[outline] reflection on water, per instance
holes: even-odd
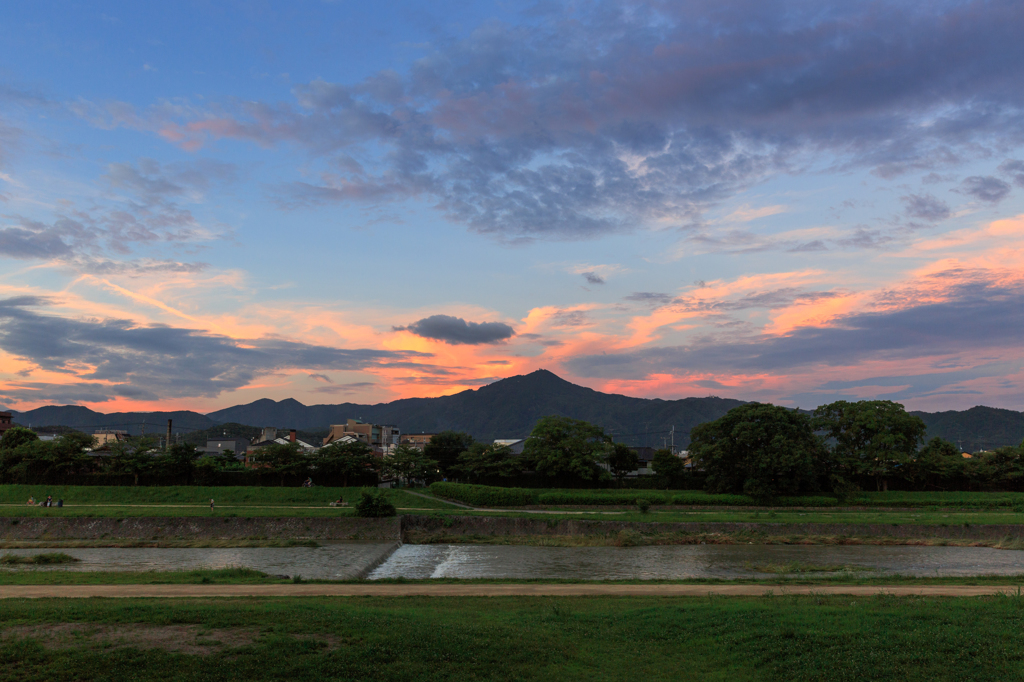
[[[755,566],[796,564],[859,567],[877,574],[895,573],[922,576],[1012,575],[1024,573],[1024,551],[958,547],[697,545],[632,547],[556,547],[461,545],[404,545],[395,550],[392,543],[326,545],[318,548],[90,548],[59,550],[81,559],[81,563],[57,567],[12,570],[170,570],[245,567],[276,575],[301,576],[308,579],[405,578],[665,579],[769,577],[755,570]],[[23,549],[4,551],[26,556],[54,550]]]
[[[369,575],[371,579],[402,577],[412,578],[666,579],[764,577],[768,575],[753,570],[755,566],[767,564],[784,565],[792,563],[856,567],[882,573],[928,576],[951,576],[1024,573],[1024,551],[1006,551],[987,548],[885,546],[810,546],[700,545],[629,547],[557,547],[458,545],[404,545]]]

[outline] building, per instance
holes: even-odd
[[[222,454],[226,451],[231,451],[236,458],[243,457],[248,450],[251,443],[247,438],[222,436],[222,438],[208,439],[204,448],[202,448],[202,452],[209,455],[218,455]]]
[[[348,419],[345,424],[337,425],[331,425],[328,436],[324,440],[323,445],[328,445],[346,436],[350,436],[371,446],[377,454],[390,454],[401,441],[401,432],[397,426],[389,425],[367,424],[358,419]]]
[[[497,439],[493,441],[493,445],[508,447],[514,455],[522,455],[524,448],[526,439]]]
[[[102,430],[93,432],[95,448],[100,449],[108,446],[114,443],[127,440],[128,435],[127,431],[121,430]]]
[[[12,412],[0,412],[0,437],[2,437],[3,433],[14,426]]]
[[[401,444],[410,447],[423,451],[426,445],[435,434],[420,433],[422,434],[405,434],[401,436]]]

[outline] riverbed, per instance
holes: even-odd
[[[301,576],[306,579],[403,578],[411,579],[448,578],[610,580],[636,579],[761,578],[798,573],[816,575],[843,572],[859,575],[959,576],[1024,574],[1024,551],[976,547],[780,545],[688,545],[628,547],[562,547],[478,545],[400,545],[396,543],[344,544],[307,548],[71,548],[59,550],[81,561],[57,567],[19,568],[6,570],[152,571],[246,567],[274,575]],[[19,549],[6,552],[25,556],[53,550]]]

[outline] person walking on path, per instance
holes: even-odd
[[[213,510],[215,505],[214,503],[214,499],[212,497],[210,500],[210,509]]]

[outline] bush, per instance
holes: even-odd
[[[579,492],[557,492],[543,493],[538,496],[540,504],[551,505],[594,506],[615,505],[619,506],[634,505],[641,498],[647,501],[648,505],[653,504],[665,504],[669,502],[666,495],[655,493],[645,493],[638,496],[637,492],[625,493],[616,493],[612,492],[606,493],[598,491],[581,491]]]
[[[636,499],[636,503],[639,510],[643,514],[648,513],[651,505],[649,500],[644,497],[640,497]]]
[[[359,517],[389,517],[394,516],[398,513],[395,507],[388,499],[386,493],[382,490],[373,491],[363,490],[361,493],[361,498],[356,505],[356,512]]]
[[[495,507],[504,506],[523,506],[538,504],[537,492],[528,489],[493,487],[489,486],[440,482],[436,482],[430,485],[430,490],[437,496],[463,502],[470,505]]]

